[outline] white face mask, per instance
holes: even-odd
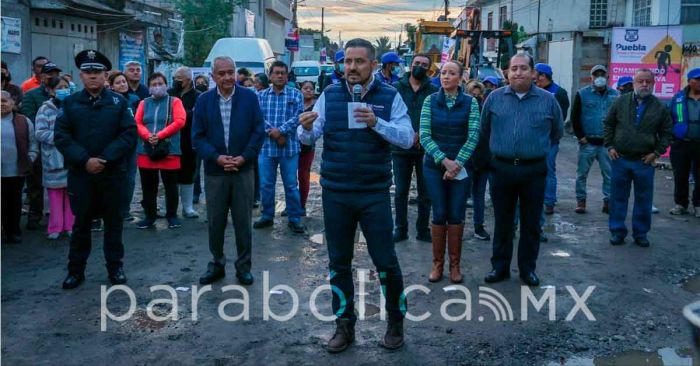
[[[600,76],[602,77],[598,77],[593,80],[593,85],[598,88],[602,88],[606,86],[607,84],[607,78]]]
[[[150,87],[149,90],[150,94],[155,98],[159,98],[163,97],[167,95],[167,86],[165,85],[158,85],[160,86]]]

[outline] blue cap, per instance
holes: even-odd
[[[344,52],[343,50],[340,50],[335,53],[334,59],[336,63],[343,62],[345,57]]]
[[[386,52],[388,53],[384,53],[381,57],[381,62],[382,64],[393,63],[401,63],[402,61],[401,59],[396,52]]]
[[[498,86],[499,84],[499,79],[493,76],[489,76],[485,78],[484,78],[483,82],[485,83],[488,82],[494,85],[494,86]]]
[[[633,78],[630,76],[623,76],[618,79],[617,86],[620,87],[633,83]],[[700,69],[698,69],[699,70],[700,72]],[[699,75],[700,77],[700,74]]]
[[[700,78],[700,68],[695,68],[691,70],[690,70],[687,75],[688,80]]]
[[[535,65],[535,69],[537,73],[545,74],[549,76],[553,76],[553,71],[550,65],[543,63],[538,63]]]

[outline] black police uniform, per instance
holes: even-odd
[[[68,270],[69,276],[64,283],[64,288],[76,287],[82,282],[86,262],[91,250],[91,223],[93,218],[102,217],[105,225],[104,236],[104,253],[110,279],[114,284],[116,274],[120,273],[123,281],[122,260],[124,252],[122,240],[123,219],[121,209],[125,186],[127,158],[135,146],[137,139],[137,132],[134,118],[125,97],[103,88],[98,96],[93,96],[84,89],[63,100],[63,108],[57,119],[55,127],[55,144],[64,157],[69,169],[68,180],[68,190],[71,206],[76,218],[70,245]],[[86,50],[76,55],[76,64],[82,71],[91,70],[108,70],[112,67],[107,58],[93,50]],[[87,160],[94,157],[106,160],[104,170],[97,174],[88,173],[86,169]],[[72,283],[68,284],[70,277],[74,276]]]

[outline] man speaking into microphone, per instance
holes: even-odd
[[[355,234],[358,222],[367,241],[368,251],[377,270],[386,300],[386,308],[389,319],[386,333],[381,344],[388,349],[399,349],[403,344],[403,321],[406,305],[403,295],[403,278],[392,240],[393,224],[389,189],[392,183],[391,144],[407,149],[414,145],[414,133],[406,106],[396,89],[372,76],[372,70],[376,69],[375,49],[368,40],[354,39],[345,44],[345,80],[327,87],[317,100],[313,111],[301,114],[298,135],[302,143],[311,144],[323,134],[324,140],[321,168],[321,179],[325,232],[329,256],[330,283],[333,288],[332,309],[337,318],[335,335],[328,341],[327,350],[332,353],[342,352],[353,342],[356,317],[354,313],[354,285],[352,277],[352,264]]]

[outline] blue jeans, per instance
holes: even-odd
[[[549,152],[547,156],[547,170],[546,184],[544,204],[546,205],[553,206],[557,203],[557,188],[556,165],[556,160],[559,150],[559,144],[551,145]]]
[[[481,170],[483,171],[471,171],[473,204],[473,219],[475,228],[484,224],[485,200],[486,187],[488,180],[489,172]]]
[[[127,157],[126,180],[126,186],[124,194],[124,198],[121,206],[123,218],[129,215],[135,187],[135,179],[137,170],[136,157],[137,155],[135,147],[131,154]]]
[[[297,178],[298,162],[298,154],[288,157],[269,157],[264,154],[260,154],[258,158],[260,179],[260,186],[262,210],[262,218],[271,220],[274,216],[275,210],[275,190],[277,175],[277,168],[279,168],[285,191],[286,208],[288,216],[289,222],[300,222],[300,217],[302,212]]]
[[[579,145],[576,185],[576,197],[578,201],[586,200],[587,196],[586,187],[587,177],[592,166],[597,159],[603,180],[602,190],[605,201],[609,201],[610,195],[610,184],[611,162],[606,148],[601,145],[593,145],[589,143],[584,145]]]
[[[645,164],[640,160],[631,160],[620,158],[612,161],[610,205],[609,228],[612,234],[625,237],[628,233],[625,222],[631,187],[634,183],[634,204],[632,222],[633,237],[636,239],[645,238],[651,226],[653,191],[655,168],[651,165]]]
[[[434,164],[431,157],[425,156],[423,173],[426,186],[432,203],[433,217],[432,223],[436,225],[458,225],[463,223],[465,219],[466,202],[471,188],[471,178],[466,178],[462,180],[443,180],[444,171]]]
[[[388,190],[372,192],[345,192],[322,189],[322,196],[325,231],[329,260],[330,282],[332,289],[332,310],[337,317],[356,321],[354,310],[354,285],[352,267],[355,244],[355,236],[358,223],[367,242],[367,250],[379,274],[379,280],[386,299],[385,307],[390,321],[398,321],[404,318],[406,308],[406,299],[403,295],[403,277],[392,239],[393,230],[390,195]]]

